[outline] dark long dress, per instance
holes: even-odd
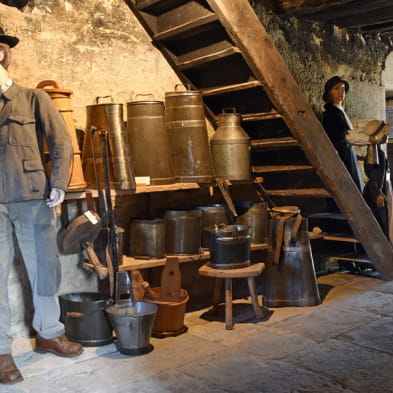
[[[364,165],[366,174],[368,179],[363,191],[363,196],[381,227],[381,228],[387,237],[389,235],[388,212],[387,202],[385,202],[383,207],[377,207],[377,198],[381,191],[386,195],[386,174],[388,170],[388,162],[384,152],[378,148],[378,158],[379,164],[368,164],[366,160]]]
[[[363,188],[363,181],[359,166],[357,161],[357,157],[352,145],[345,141],[345,136],[346,132],[351,129],[351,125],[347,121],[343,111],[328,102],[325,106],[325,112],[323,112],[323,118],[322,123],[326,132],[347,169],[357,187],[358,187],[361,192]]]

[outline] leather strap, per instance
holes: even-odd
[[[276,266],[280,263],[280,259],[284,234],[285,222],[290,218],[297,214],[294,225],[291,232],[291,242],[296,242],[296,237],[302,221],[302,215],[295,212],[293,213],[287,213],[279,218],[279,220],[276,241],[276,245],[273,262]]]

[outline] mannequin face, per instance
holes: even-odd
[[[329,92],[329,98],[331,103],[335,105],[341,105],[345,98],[346,92],[344,83],[340,82],[334,86],[333,87]]]

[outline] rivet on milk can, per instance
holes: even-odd
[[[267,261],[263,275],[263,301],[264,305],[273,307],[288,306],[312,306],[321,303],[315,272],[309,239],[308,228],[308,220],[302,217],[300,210],[297,206],[272,207],[271,218],[269,221],[269,235]]]
[[[241,115],[235,112],[235,107],[228,109],[223,109],[223,112],[217,116],[218,127],[210,141],[211,152],[214,165],[215,177],[230,180],[247,180],[251,177],[250,154],[250,137],[241,126]]]
[[[174,174],[178,182],[212,183],[213,179],[213,173],[207,128],[201,92],[188,89],[184,91],[179,91],[179,85],[175,85],[175,91],[165,93],[165,120],[171,148]]]
[[[84,190],[87,186],[82,167],[81,153],[78,142],[73,116],[71,101],[72,90],[59,88],[57,82],[52,80],[45,80],[37,84],[37,88],[41,88],[47,92],[58,111],[59,111],[65,122],[71,138],[73,150],[73,158],[69,183],[67,189],[70,191]],[[50,160],[47,147],[44,148],[46,159],[48,160],[46,167],[49,174]]]
[[[96,97],[96,104],[86,106],[87,117],[86,126],[86,132],[82,154],[83,167],[87,183],[89,188],[97,188],[97,175],[100,185],[104,183],[103,175],[104,171],[103,166],[103,159],[100,142],[99,132],[93,134],[92,129],[103,130],[107,130],[108,134],[109,154],[109,175],[111,188],[121,190],[134,190],[136,186],[134,176],[133,167],[129,150],[128,137],[123,118],[123,104],[113,103],[99,103],[100,98],[105,98],[112,97],[108,96],[106,97]]]
[[[135,176],[149,176],[152,184],[167,184],[174,183],[176,180],[173,174],[173,167],[169,139],[165,124],[165,110],[163,101],[156,101],[152,95],[148,94],[153,100],[136,100],[146,94],[137,94],[134,101],[127,103],[127,129],[131,156],[134,167]]]

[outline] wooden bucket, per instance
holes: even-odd
[[[71,96],[73,92],[70,90],[64,89],[60,89],[56,81],[50,80],[44,80],[37,85],[37,88],[41,88],[47,92],[51,98],[55,106],[63,117],[71,137],[73,150],[73,159],[68,187],[68,191],[76,191],[85,189],[87,186],[82,168],[81,153],[78,142],[73,117],[73,112],[71,104]],[[50,163],[49,154],[46,152],[46,168],[49,173],[50,170]],[[44,151],[48,152],[47,146]]]

